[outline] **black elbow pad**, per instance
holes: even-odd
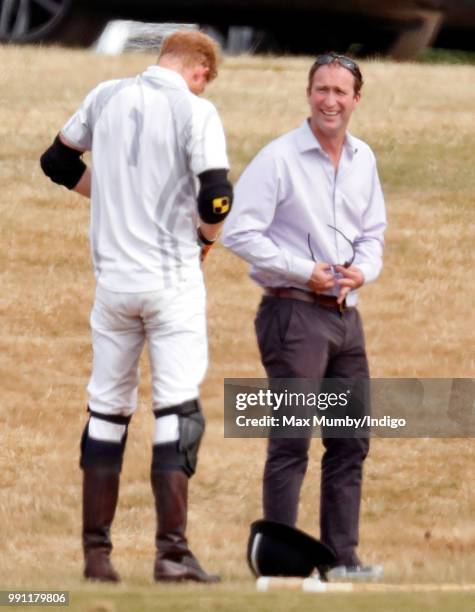
[[[216,224],[222,222],[230,212],[232,204],[233,194],[232,186],[227,177],[228,170],[224,169],[216,169],[206,171],[198,175],[200,182],[200,190],[198,196],[198,209],[199,215],[202,221],[209,224]]]
[[[44,152],[40,159],[40,164],[44,174],[50,178],[53,182],[64,186],[71,190],[76,186],[87,167],[81,158],[82,152],[65,145],[60,139],[58,134],[51,146]]]

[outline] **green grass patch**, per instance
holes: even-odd
[[[419,63],[440,64],[475,64],[475,52],[462,50],[454,50],[431,48],[424,51],[418,56],[417,60]]]
[[[456,594],[429,593],[373,594],[316,594],[292,592],[257,593],[251,588],[235,590],[223,585],[216,587],[182,586],[157,586],[142,590],[126,591],[119,587],[119,591],[106,587],[99,587],[96,592],[71,592],[69,609],[73,611],[90,612],[150,612],[160,610],[189,612],[198,610],[232,612],[236,611],[271,612],[285,611],[294,612],[325,610],[337,610],[341,612],[410,612],[427,610],[449,612],[473,611],[473,594],[464,593]]]

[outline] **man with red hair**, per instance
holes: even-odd
[[[129,422],[137,407],[138,361],[147,340],[152,376],[153,411],[155,418],[151,479],[157,514],[155,580],[215,582],[219,577],[206,574],[188,547],[186,535],[188,479],[195,473],[198,450],[204,430],[204,420],[199,400],[199,387],[208,366],[204,285],[200,262],[203,251],[211,246],[231,206],[232,188],[227,178],[228,166],[224,133],[217,111],[209,101],[197,97],[217,74],[218,48],[212,39],[197,31],[178,31],[165,39],[157,63],[136,77],[100,83],[86,98],[76,113],[69,119],[41,160],[42,168],[53,181],[91,198],[91,248],[97,287],[91,318],[93,342],[93,367],[89,385],[88,420],[81,442],[81,466],[84,475],[83,498],[83,541],[86,579],[115,582],[120,579],[110,560],[111,547],[110,531],[118,499],[119,481]],[[92,151],[92,168],[88,168],[80,156],[87,150]]]

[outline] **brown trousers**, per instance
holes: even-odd
[[[264,296],[259,307],[255,322],[256,333],[262,361],[269,378],[369,378],[362,323],[357,308],[350,308],[342,312],[299,300],[269,296]],[[369,440],[365,438],[323,438],[324,452],[321,463],[320,518],[321,540],[336,552],[337,564],[352,565],[359,563],[357,554],[363,463],[369,449]],[[310,438],[269,438],[267,456],[264,472],[263,489],[264,517],[268,520],[278,521],[292,526],[296,524],[301,485],[307,468]]]

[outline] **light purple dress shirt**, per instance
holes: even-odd
[[[344,234],[353,244],[356,254],[353,264],[361,270],[367,283],[377,279],[382,267],[382,255],[386,222],[385,206],[374,155],[367,144],[347,133],[340,162],[336,173],[330,157],[325,154],[306,119],[300,127],[276,139],[263,148],[244,171],[236,186],[233,208],[224,225],[222,242],[226,247],[251,264],[250,276],[262,287],[293,287],[309,290],[306,285],[315,266],[309,246],[309,239],[315,260],[335,265],[343,263],[353,255],[351,245],[332,226]],[[357,301],[356,290],[347,295],[347,305],[355,305]],[[340,288],[336,287],[327,293],[337,295]]]

